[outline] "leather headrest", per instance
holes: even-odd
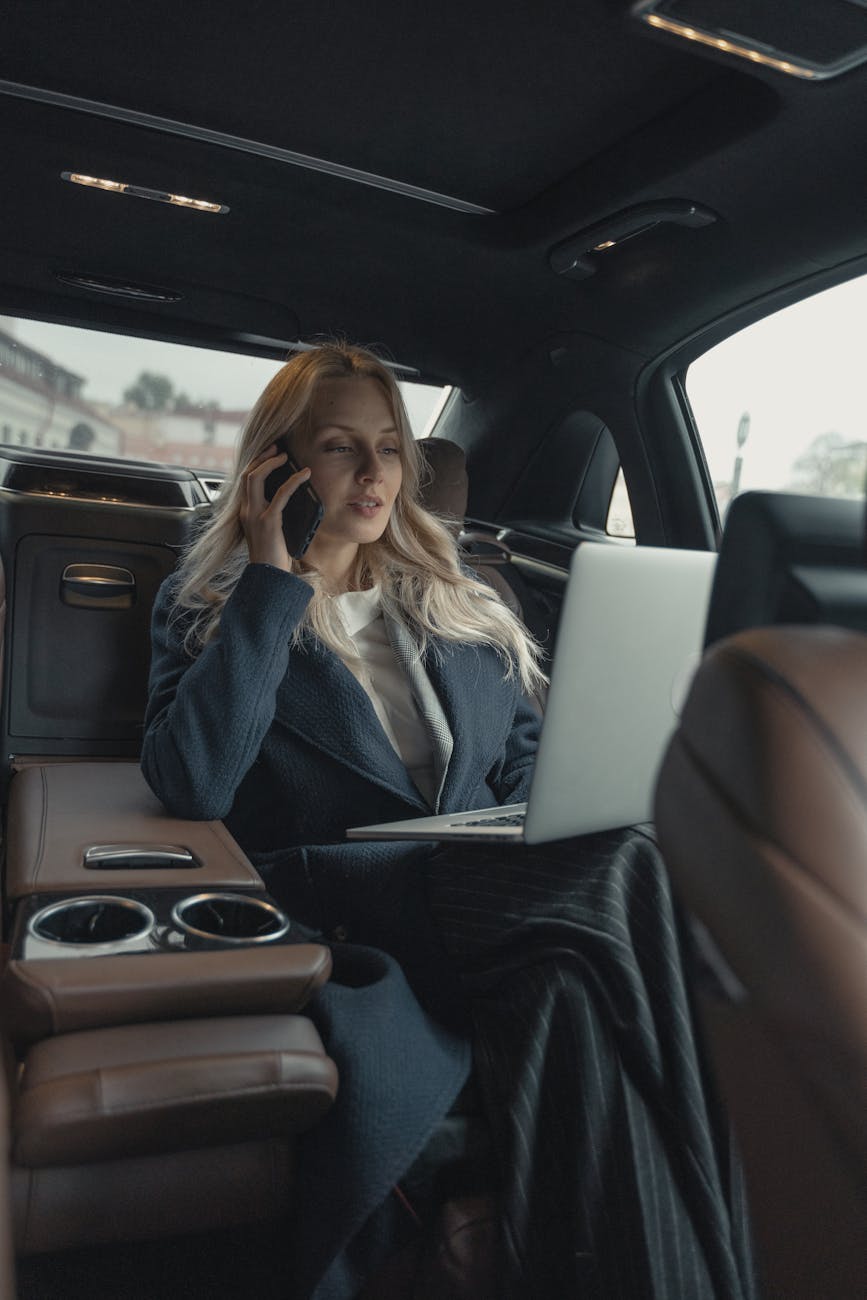
[[[439,515],[453,518],[462,524],[466,515],[468,496],[468,479],[463,449],[448,439],[429,437],[419,441],[418,445],[427,467],[427,472],[423,477],[421,495],[423,506]]]

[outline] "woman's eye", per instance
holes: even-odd
[[[382,453],[391,456],[398,456],[400,453],[399,448],[395,447],[386,447],[381,449]]]

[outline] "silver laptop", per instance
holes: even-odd
[[[708,552],[584,543],[573,554],[557,638],[550,689],[527,803],[351,828],[345,833],[350,840],[470,840],[539,843],[650,821],[656,772],[699,660],[716,555]]]

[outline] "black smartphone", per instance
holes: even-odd
[[[282,512],[282,526],[288,552],[291,558],[299,558],[306,552],[318,528],[324,514],[324,506],[308,481],[299,487],[289,499]],[[288,447],[285,438],[279,438],[276,443],[278,452],[286,452],[288,459],[284,464],[270,473],[264,482],[264,494],[267,501],[271,501],[278,490],[300,468],[288,454]]]

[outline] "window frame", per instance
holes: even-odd
[[[698,425],[686,389],[686,376],[689,366],[713,347],[751,325],[791,305],[829,289],[867,274],[867,255],[829,267],[755,299],[698,330],[657,357],[639,376],[636,388],[636,409],[651,470],[658,493],[664,529],[678,545],[717,549],[722,525]],[[627,485],[632,501],[632,484],[624,464]]]

